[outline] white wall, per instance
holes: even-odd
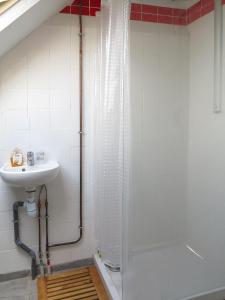
[[[188,75],[189,59],[189,37],[187,28],[167,25],[138,22],[133,21],[131,25],[131,116],[133,142],[132,147],[132,189],[131,194],[132,198],[131,217],[131,246],[133,250],[144,249],[160,245],[185,240],[185,216],[187,161],[188,94],[189,90],[189,79]]]
[[[79,142],[78,138],[79,120],[79,97],[78,24],[77,16],[59,14],[40,27],[0,60],[0,165],[5,162],[14,147],[19,147],[25,152],[29,150],[44,150],[49,158],[58,160],[61,166],[61,172],[56,181],[48,185],[50,208],[50,242],[64,242],[78,238],[79,212]],[[91,132],[91,108],[94,96],[95,53],[96,43],[96,18],[86,17],[84,21],[84,121],[85,125],[84,148],[84,238],[79,246],[63,247],[51,250],[52,263],[56,264],[91,257],[94,252],[93,217],[93,206],[91,192],[91,160],[90,156]],[[30,258],[16,247],[13,240],[12,205],[15,200],[23,200],[24,195],[22,190],[12,189],[0,181],[0,273],[6,273],[30,268]],[[37,221],[29,218],[21,211],[21,234],[23,241],[33,248],[37,248]]]
[[[213,253],[221,259],[225,251],[224,232],[225,203],[224,198],[225,187],[223,178],[225,157],[224,113],[218,115],[212,113],[213,47],[213,22],[212,13],[191,24],[188,28],[167,25],[131,21],[131,89],[133,148],[133,169],[132,212],[130,228],[133,250],[144,249],[161,244],[182,241],[186,241],[203,255]],[[14,147],[18,146],[25,150],[44,150],[49,157],[57,159],[61,165],[61,173],[57,180],[48,186],[50,206],[50,242],[65,241],[78,237],[79,161],[78,124],[79,119],[78,66],[78,25],[76,16],[64,15],[57,15],[42,26],[0,60],[0,164],[4,163]],[[85,232],[84,239],[80,246],[65,247],[52,250],[53,264],[89,257],[95,252],[95,244],[93,228],[94,206],[92,201],[91,162],[91,145],[93,141],[91,134],[91,109],[94,98],[94,90],[96,35],[96,18],[86,17],[84,21],[85,80],[84,89],[85,115],[85,175],[84,212]],[[16,247],[13,240],[12,205],[14,201],[23,199],[23,191],[9,188],[0,181],[0,274],[30,268],[30,259]],[[21,213],[21,230],[23,240],[33,248],[37,248],[37,227],[34,220]],[[188,198],[186,192],[188,181]]]
[[[133,143],[132,147],[133,179],[131,193],[132,197],[130,213],[130,246],[132,250],[148,249],[155,246],[176,242],[184,242],[189,245],[203,257],[209,260],[217,271],[224,269],[225,240],[224,236],[225,220],[225,182],[224,178],[225,152],[225,86],[223,86],[223,111],[219,114],[213,113],[213,58],[214,52],[213,13],[209,13],[185,28],[148,23],[132,22],[131,27],[131,94],[132,126]],[[223,79],[225,74],[224,66]]]
[[[225,178],[225,112],[225,87],[223,84],[223,108],[222,113],[217,114],[213,113],[213,71],[214,37],[213,30],[214,24],[213,15],[212,13],[194,23],[189,27],[190,33],[190,94],[189,127],[189,145],[188,168],[188,208],[187,212],[188,220],[188,239],[191,246],[198,251],[204,257],[217,263],[224,268],[225,238],[224,240],[225,217]],[[223,82],[225,72],[223,70]]]

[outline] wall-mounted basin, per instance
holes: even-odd
[[[58,174],[59,170],[59,166],[58,162],[54,161],[50,161],[45,163],[32,166],[12,167],[8,164],[5,164],[0,170],[0,176],[2,177],[3,181],[10,185],[10,186],[17,187],[35,187],[39,186],[43,184],[46,184],[53,180]]]

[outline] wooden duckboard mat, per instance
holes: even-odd
[[[99,275],[95,267],[91,266],[92,267],[88,267],[76,269],[67,272],[59,273],[46,277],[39,277],[37,282],[38,286],[38,300],[101,300],[109,300]]]

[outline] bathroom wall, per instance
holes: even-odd
[[[188,241],[193,248],[205,258],[212,259],[224,268],[224,254],[225,250],[224,233],[225,223],[224,219],[225,213],[225,203],[224,199],[225,191],[224,179],[225,151],[225,117],[224,113],[225,103],[224,99],[225,91],[225,87],[223,83],[222,112],[217,114],[213,113],[213,70],[214,48],[214,24],[213,13],[198,20],[189,27],[190,33],[190,96],[189,125],[188,188],[188,208],[187,212],[188,220]],[[223,82],[224,80],[224,67],[223,65]],[[223,7],[224,17],[225,22],[225,11]],[[223,51],[223,62],[225,57]],[[225,45],[225,36],[223,32],[224,38]]]
[[[141,250],[167,243],[187,240],[193,248],[203,253],[212,249],[215,243],[220,244],[221,254],[225,249],[223,239],[217,238],[224,233],[224,184],[223,180],[224,126],[223,114],[212,114],[212,69],[213,49],[212,26],[214,22],[210,13],[188,26],[177,26],[131,21],[131,90],[133,133],[133,178],[132,217],[131,231],[132,235],[132,250]],[[61,172],[56,181],[48,185],[50,208],[50,242],[64,242],[78,237],[79,183],[79,158],[78,125],[79,120],[78,35],[78,20],[76,15],[60,14],[49,20],[0,60],[0,165],[5,162],[13,148],[17,146],[25,150],[44,150],[49,158],[57,159],[61,166]],[[91,147],[93,143],[92,130],[92,106],[95,95],[94,81],[95,75],[97,37],[96,28],[97,18],[84,17],[84,106],[85,113],[84,158],[85,165],[84,180],[84,222],[85,230],[84,239],[79,246],[75,246],[52,249],[51,255],[53,264],[61,263],[89,257],[95,252],[94,217],[94,204],[92,198],[92,170]],[[12,206],[14,201],[24,199],[23,190],[11,189],[0,181],[0,274],[30,268],[30,260],[26,255],[15,247],[13,239]],[[21,212],[21,229],[22,239],[33,248],[37,249],[37,220],[31,219]],[[186,193],[187,171],[189,171],[188,182],[188,199]]]
[[[73,15],[58,14],[40,27],[0,60],[0,165],[7,161],[11,151],[17,146],[25,152],[29,150],[44,150],[48,159],[56,159],[61,165],[60,175],[54,182],[48,185],[50,218],[50,243],[71,241],[78,238],[79,212],[79,107],[79,67],[78,52],[79,48],[78,27],[78,17]],[[52,263],[57,264],[90,257],[94,254],[93,212],[91,172],[91,139],[92,118],[91,109],[94,97],[95,54],[96,44],[96,18],[84,17],[84,132],[84,239],[79,245],[52,249],[51,253]],[[16,248],[13,238],[12,205],[14,201],[24,199],[24,190],[8,188],[1,180],[0,190],[0,273],[6,273],[30,268],[30,259],[20,250]],[[21,238],[32,248],[37,249],[37,220],[28,218],[25,213],[21,211]]]
[[[204,257],[217,258],[218,265],[224,266],[222,262],[225,246],[223,237],[225,211],[224,206],[224,182],[223,177],[224,153],[224,113],[218,114],[213,114],[213,81],[214,25],[213,2],[209,1],[199,2],[189,10],[189,20],[191,24],[184,26],[176,26],[157,24],[132,21],[131,28],[131,85],[133,150],[132,155],[133,160],[132,197],[131,205],[130,244],[131,250],[144,250],[170,243],[185,242],[198,253]],[[223,101],[225,88],[223,85]]]
[[[170,243],[183,242],[187,244],[204,259],[208,259],[212,263],[215,273],[223,272],[225,245],[223,236],[225,225],[224,219],[225,213],[224,197],[225,191],[224,179],[225,149],[225,139],[224,130],[225,126],[224,109],[225,86],[223,84],[222,113],[217,114],[213,113],[213,71],[214,49],[214,15],[212,11],[208,14],[200,16],[189,25],[184,27],[131,21],[131,85],[133,150],[132,154],[133,166],[131,213],[130,238],[132,250],[144,250]],[[223,66],[223,79],[225,74]],[[225,7],[224,12],[225,23]]]
[[[183,26],[175,26],[132,21],[131,26],[131,95],[132,153],[132,168],[131,213],[130,236],[132,250],[145,250],[157,246],[185,240],[185,216],[187,161],[187,138],[189,82],[189,36],[187,28]]]

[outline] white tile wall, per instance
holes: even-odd
[[[131,97],[132,163],[132,173],[130,221],[130,245],[132,250],[142,250],[160,245],[185,240],[185,208],[186,196],[187,152],[188,107],[189,81],[188,73],[189,63],[188,59],[189,47],[189,37],[187,28],[140,22],[131,22]]]
[[[65,242],[78,237],[79,211],[79,138],[78,132],[79,126],[79,94],[78,85],[79,81],[78,48],[78,16],[64,15],[60,14],[54,17],[45,23],[0,60],[0,164],[5,162],[13,148],[18,146],[24,150],[44,150],[48,158],[57,159],[61,166],[61,172],[57,179],[48,185],[50,208],[50,242]],[[93,221],[93,203],[92,203],[90,170],[91,164],[90,149],[91,123],[90,107],[94,97],[94,73],[96,38],[96,18],[84,18],[84,59],[85,63],[84,76],[84,112],[85,116],[84,157],[84,238],[79,246],[64,247],[60,249],[52,249],[51,254],[53,264],[61,263],[84,258],[91,257],[94,252]],[[1,180],[0,185],[0,273],[4,273],[26,269],[30,267],[30,259],[20,250],[16,248],[13,241],[12,206],[14,201],[24,199],[23,191],[9,188]],[[37,244],[37,220],[31,219],[21,212],[21,236],[27,244],[36,248]]]
[[[205,276],[199,276],[205,285],[203,290],[218,288],[224,284],[224,262],[225,244],[224,233],[225,223],[224,219],[225,213],[225,116],[224,112],[225,104],[225,85],[223,85],[222,106],[222,112],[218,114],[213,113],[213,93],[214,31],[214,20],[212,12],[198,20],[185,29],[178,29],[172,26],[145,24],[133,22],[131,37],[131,89],[133,137],[132,151],[134,176],[133,175],[132,197],[129,233],[131,238],[130,250],[148,250],[152,247],[167,245],[171,243],[181,242],[187,244],[202,257],[197,266],[199,272],[207,274],[205,267],[210,269],[210,280],[208,285]],[[179,276],[187,288],[187,269],[193,278],[193,265],[188,263],[186,267],[179,269],[186,272]],[[176,255],[176,262],[172,268],[168,267],[168,260],[164,265],[175,279],[178,274],[174,267],[179,260]],[[154,276],[162,270],[160,265],[153,261]],[[140,274],[150,265],[147,257],[143,255],[145,264],[140,269]],[[128,273],[138,275],[137,266],[132,266]],[[223,57],[223,79],[225,74],[225,65]],[[163,284],[161,284],[159,294],[163,293]],[[162,248],[164,259],[167,250]],[[158,275],[161,280],[165,273]],[[168,292],[166,298],[170,297]],[[150,273],[148,269],[148,279]],[[168,282],[166,277],[166,287]],[[202,285],[197,284],[198,288]]]
[[[224,183],[225,147],[225,117],[224,113],[225,103],[225,89],[223,83],[222,108],[222,112],[218,114],[213,113],[213,74],[214,44],[214,32],[213,27],[214,21],[213,14],[209,14],[190,26],[190,76],[191,80],[190,85],[189,141],[189,166],[188,187],[189,199],[187,208],[188,216],[188,236],[191,247],[197,250],[203,256],[224,268],[224,257],[225,245],[224,232],[225,224],[224,220],[225,212],[225,187]],[[223,81],[225,72],[224,53],[223,54]],[[225,34],[223,33],[223,44],[225,41]],[[223,8],[224,19],[225,21],[225,8]],[[224,43],[223,45],[223,51],[225,51]]]

